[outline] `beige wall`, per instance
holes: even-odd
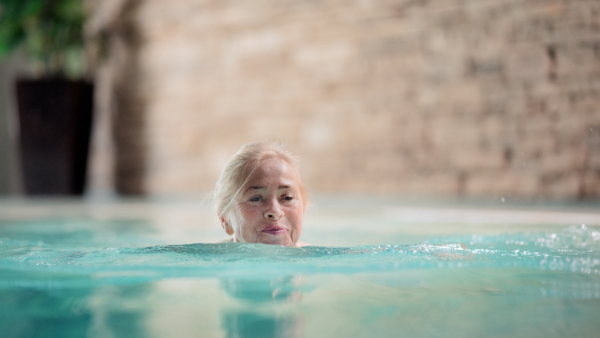
[[[104,78],[112,89],[106,109],[114,109],[116,181],[118,191],[129,193],[191,193],[211,190],[224,162],[245,142],[264,139],[285,141],[301,157],[303,174],[311,192],[365,192],[447,196],[599,197],[600,189],[600,2],[593,0],[548,1],[530,0],[449,0],[413,1],[257,0],[235,1],[182,0],[113,0],[97,6],[91,34],[105,34],[111,54],[104,66],[112,75]]]

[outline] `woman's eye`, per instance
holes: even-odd
[[[283,200],[286,201],[292,201],[294,199],[293,196],[289,196],[290,195],[286,196],[283,196]]]
[[[260,197],[258,196],[256,197],[254,197],[248,200],[251,202],[258,202],[260,201]]]

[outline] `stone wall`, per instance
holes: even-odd
[[[409,195],[513,196],[555,198],[587,198],[600,196],[600,3],[596,0],[369,0],[256,0],[232,1],[185,0],[111,0],[95,7],[96,25],[92,33],[107,38],[110,53],[105,66],[111,69],[112,106],[114,113],[116,184],[118,192],[172,194],[210,191],[224,163],[244,142],[267,139],[286,142],[302,161],[301,171],[311,192],[391,193]]]

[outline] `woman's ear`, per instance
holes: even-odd
[[[233,228],[232,227],[225,216],[221,216],[220,218],[221,224],[226,233],[231,236],[232,235],[234,234]]]

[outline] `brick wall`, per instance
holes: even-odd
[[[425,195],[506,196],[569,198],[600,196],[600,2],[593,0],[378,0],[259,0],[231,1],[183,0],[123,0],[112,9],[96,8],[96,17],[113,16],[95,29],[108,37],[111,54],[104,66],[110,68],[114,117],[116,186],[123,193],[186,193],[210,190],[226,160],[245,142],[264,139],[285,141],[302,160],[301,170],[310,191],[388,193]]]

